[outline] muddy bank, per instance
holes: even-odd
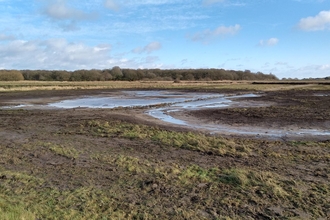
[[[189,114],[195,117],[216,121],[220,121],[227,124],[236,124],[243,125],[247,124],[251,125],[267,127],[279,127],[294,126],[308,128],[313,128],[318,127],[324,129],[330,129],[330,92],[297,91],[283,91],[281,92],[269,92],[264,95],[257,97],[253,97],[245,99],[243,98],[240,99],[249,102],[263,102],[272,103],[271,106],[263,107],[236,108],[218,109],[211,109],[195,111],[191,111]]]
[[[59,109],[55,107],[74,109],[83,109],[87,115],[100,110],[94,108],[105,108],[105,112],[124,119],[140,123],[157,125],[186,130],[192,130],[215,134],[237,136],[245,136],[270,139],[300,140],[304,139],[323,140],[330,139],[330,96],[328,91],[276,91],[264,93],[237,95],[242,93],[238,91],[220,91],[209,93],[182,91],[163,91],[157,90],[153,91],[115,90],[69,90],[67,91],[38,91],[23,93],[3,93],[0,97],[0,106],[14,106],[26,109],[53,109],[55,114]],[[145,110],[148,105],[153,110]],[[167,107],[155,107],[160,104]],[[135,107],[133,109],[124,107]],[[120,107],[115,109],[108,108]]]
[[[291,91],[283,91],[269,92],[257,97],[243,97],[238,100],[240,104],[234,105],[228,108],[207,109],[187,111],[183,114],[175,112],[173,116],[197,123],[215,125],[224,125],[224,133],[235,133],[233,132],[226,132],[226,125],[228,125],[227,130],[246,127],[246,130],[257,134],[260,127],[258,136],[272,136],[271,133],[283,139],[321,139],[325,140],[330,139],[330,91]]]

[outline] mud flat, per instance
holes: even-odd
[[[89,108],[85,107],[55,108],[50,103],[68,104],[65,100],[85,99],[89,97],[125,97],[137,101],[145,92],[139,94],[117,90],[52,90],[40,91],[0,93],[0,116],[0,219],[86,219],[327,219],[330,215],[330,141],[328,135],[303,135],[298,137],[273,139],[266,136],[229,133],[222,131],[215,135],[205,128],[198,128],[170,123],[147,114],[154,110],[166,109],[160,112],[179,120],[197,125],[248,127],[283,130],[287,129],[329,131],[330,111],[329,91],[297,90],[262,92],[252,96],[232,98],[242,91],[212,91],[220,96],[212,98],[221,100],[226,97],[222,107],[207,104],[207,108],[193,109],[183,98],[190,93],[189,99],[198,103],[210,101],[207,97],[197,97],[188,91],[170,91],[165,95],[154,91],[145,106],[135,106],[131,108]],[[186,109],[177,110],[175,105],[190,106]],[[157,99],[167,99],[167,103],[159,103]]]
[[[299,96],[293,93],[289,94],[277,92],[276,95],[269,93],[265,93],[227,94],[219,92],[193,92],[169,90],[121,90],[113,92],[101,92],[96,95],[87,95],[60,100],[54,96],[47,100],[41,98],[12,100],[11,106],[1,107],[5,108],[34,109],[68,109],[85,108],[98,109],[102,108],[106,109],[143,109],[150,108],[144,113],[158,119],[157,124],[170,124],[208,133],[224,135],[248,136],[256,138],[277,139],[306,139],[327,140],[330,136],[330,129],[327,111],[329,100],[328,94],[324,93],[307,93],[299,92]],[[138,113],[143,119],[142,110]],[[148,121],[150,118],[144,116],[144,120]]]

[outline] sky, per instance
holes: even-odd
[[[0,0],[0,69],[30,69],[61,70],[94,69],[110,69],[115,66],[137,69],[149,68],[172,69],[219,68],[235,70],[248,70],[255,72],[271,73],[280,78],[317,78],[330,76],[330,0],[28,0]]]

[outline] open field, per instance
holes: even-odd
[[[247,90],[261,91],[294,89],[305,88],[321,90],[325,90],[330,88],[330,82],[324,80],[322,81],[257,81],[186,81],[182,81],[179,83],[173,83],[173,81],[136,81],[132,82],[126,81],[100,81],[74,82],[62,81],[64,82],[56,81],[0,81],[0,92],[22,91],[45,90],[60,90],[83,89],[160,89],[164,88],[171,89],[177,88],[182,89],[216,89]]]
[[[330,137],[326,140],[305,139],[295,140],[278,140],[256,139],[251,137],[210,135],[201,131],[161,123],[143,116],[143,109],[88,109],[79,108],[70,110],[0,109],[0,219],[169,219],[327,219],[330,215]],[[268,107],[236,108],[207,111],[200,111],[189,113],[202,120],[216,120],[225,123],[280,126],[294,125],[299,126],[312,126],[321,125],[327,130],[330,123],[330,86],[315,84],[253,84],[249,82],[234,83],[230,82],[184,82],[180,83],[166,82],[87,82],[82,83],[58,82],[22,82],[0,82],[0,107],[13,100],[41,98],[46,101],[52,97],[71,97],[96,94],[111,89],[183,89],[187,91],[216,91],[220,93],[232,93],[246,91],[264,91],[263,95],[253,101],[267,101],[274,104]]]

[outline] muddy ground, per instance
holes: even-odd
[[[321,91],[316,92],[310,91],[278,91],[276,92],[269,92],[259,97],[247,98],[242,98],[239,100],[244,100],[248,102],[261,102],[268,103],[272,106],[245,108],[238,108],[218,109],[194,111],[189,113],[195,117],[228,124],[238,124],[242,125],[246,124],[250,125],[266,127],[284,127],[293,125],[304,128],[315,128],[330,129],[330,91],[323,92]]]
[[[278,91],[257,93],[258,97],[239,98],[237,103],[228,108],[179,111],[171,113],[174,116],[189,122],[209,124],[219,124],[228,125],[233,127],[246,126],[265,128],[283,129],[288,128],[291,130],[308,129],[315,129],[329,131],[330,125],[330,91],[292,90],[288,91]],[[54,91],[33,91],[21,93],[3,93],[0,97],[0,106],[27,104],[32,104],[41,105],[62,100],[85,96],[96,96],[107,92],[107,90],[67,90],[61,91],[56,90]],[[184,126],[174,125],[153,118],[144,113],[145,108],[130,110],[126,109],[114,110],[87,109],[76,108],[84,114],[99,114],[95,112],[105,112],[101,114],[113,115],[111,117],[118,117],[133,122],[168,127],[178,130],[185,130],[190,129]],[[234,94],[238,94],[247,93],[244,91],[223,90],[218,92],[230,96]],[[230,134],[235,136],[235,133],[226,132],[221,135],[226,135]],[[319,137],[308,136],[307,139],[318,139]],[[63,110],[53,111],[55,118],[57,113]],[[116,93],[116,90],[110,90],[112,95]],[[320,139],[327,140],[327,136]],[[70,110],[64,112],[70,113]]]
[[[235,199],[226,206],[217,202],[207,203],[205,199],[207,194],[207,184],[200,183],[194,192],[165,184],[146,175],[129,174],[129,180],[142,178],[141,195],[133,189],[124,184],[122,190],[125,195],[134,194],[124,198],[117,207],[122,210],[143,209],[144,200],[158,199],[148,211],[151,216],[162,218],[177,216],[177,219],[183,219],[176,210],[186,209],[192,210],[198,207],[198,213],[188,219],[217,219],[224,215],[232,218],[271,219],[287,219],[288,217],[325,219],[330,216],[329,207],[330,154],[329,139],[312,142],[298,140],[293,142],[254,139],[250,137],[235,137],[234,142],[248,146],[252,150],[245,156],[233,154],[223,155],[171,146],[164,146],[152,140],[123,138],[119,136],[108,138],[89,134],[83,127],[88,121],[119,121],[146,125],[172,131],[188,132],[188,128],[163,123],[143,114],[144,109],[109,110],[105,109],[68,109],[70,110],[38,109],[0,109],[0,146],[1,150],[0,165],[4,171],[21,172],[45,179],[41,188],[55,188],[60,190],[73,190],[79,187],[93,187],[105,189],[127,174],[113,164],[94,159],[93,155],[111,154],[137,158],[155,165],[160,164],[165,167],[175,163],[182,167],[188,167],[193,164],[204,168],[221,167],[221,169],[242,168],[259,172],[269,172],[288,180],[293,180],[302,184],[304,188],[300,197],[301,204],[289,199],[269,197],[259,191],[242,191],[240,195],[251,194],[250,199],[241,198],[242,204],[234,200],[240,196],[234,195]],[[291,91],[276,91],[264,93],[259,97],[243,99],[247,101],[272,103],[272,106],[264,107],[201,110],[185,113],[190,117],[194,117],[201,121],[209,121],[228,124],[272,127],[291,126],[330,129],[330,91]],[[0,93],[0,106],[5,106],[18,100],[28,100],[32,103],[47,103],[49,99],[56,100],[83,95],[99,94],[99,90],[72,90],[68,91],[41,91]],[[64,157],[52,151],[44,150],[47,144],[59,146],[70,146],[81,153],[75,158]],[[323,185],[326,191],[314,193],[314,188]],[[216,195],[224,200],[231,195],[225,193]],[[161,203],[161,210],[156,208],[157,202]],[[1,176],[0,184],[8,177]],[[151,191],[142,191],[149,187]]]

